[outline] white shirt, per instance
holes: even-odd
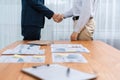
[[[90,17],[94,17],[95,12],[95,8],[96,0],[74,0],[72,10],[71,8],[68,12],[64,13],[64,17],[66,18],[74,16],[79,16],[79,19],[75,27],[74,28],[74,32],[75,32],[79,33],[88,21]]]

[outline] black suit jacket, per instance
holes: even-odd
[[[44,5],[44,0],[22,0],[22,14],[21,25],[25,25],[23,26],[27,25],[30,26],[28,25],[32,26],[30,25],[39,26],[42,28],[44,27],[45,16],[46,17],[49,19],[51,19],[52,15],[53,17],[54,12],[49,9],[45,6]]]

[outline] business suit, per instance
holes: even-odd
[[[22,17],[21,22],[22,30],[22,34],[24,38],[23,40],[39,40],[41,36],[40,37],[41,29],[42,28],[44,28],[45,18],[46,16],[48,19],[52,19],[51,18],[54,14],[54,12],[49,9],[45,6],[44,5],[44,0],[22,0],[22,15],[21,19]]]

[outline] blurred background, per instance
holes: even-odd
[[[96,24],[96,29],[94,34],[94,38],[95,40],[99,40],[103,41],[108,44],[118,49],[120,49],[120,36],[119,38],[120,32],[120,14],[119,16],[120,10],[120,5],[119,7],[120,0],[98,0],[97,11],[95,16]],[[0,0],[0,49],[4,47],[9,44],[18,40],[22,40],[23,37],[21,35],[21,0]],[[46,19],[45,27],[42,31],[42,40],[70,40],[70,36],[73,30],[73,23],[72,18],[68,18],[70,19],[65,19],[63,22],[59,23],[55,23],[52,19],[50,20]],[[64,12],[69,10],[72,6],[72,1],[74,0],[46,0],[45,5],[55,12],[58,13],[64,13]]]

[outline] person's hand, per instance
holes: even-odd
[[[54,14],[53,16],[53,20],[58,23],[62,21],[64,17],[62,14]]]
[[[64,18],[64,16],[65,15],[61,14],[55,19],[57,19],[57,23],[61,22]]]
[[[77,32],[73,32],[71,36],[71,41],[76,41],[78,36],[78,33]]]
[[[52,17],[55,22],[59,21],[57,19],[57,16],[58,18],[60,14],[54,14]]]

